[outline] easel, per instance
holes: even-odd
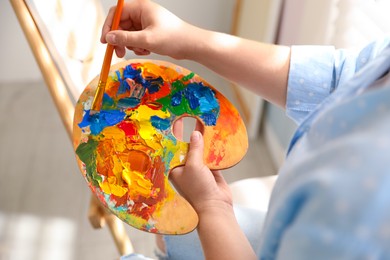
[[[10,1],[29,44],[40,69],[46,84],[48,88],[59,113],[60,117],[71,140],[72,140],[72,131],[74,108],[72,100],[68,93],[68,86],[64,80],[61,72],[54,61],[49,49],[42,36],[41,31],[28,6],[24,0],[10,0]],[[131,241],[127,235],[125,229],[123,222],[116,217],[105,210],[94,196],[91,196],[88,215],[89,220],[94,229],[99,229],[107,225],[111,233],[117,248],[120,255],[131,254],[134,250]]]

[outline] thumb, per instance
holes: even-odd
[[[203,163],[204,143],[202,135],[199,131],[193,131],[192,136],[191,134],[190,141],[189,152],[188,152],[186,165],[198,166]]]
[[[121,46],[131,47],[142,48],[146,49],[146,47],[145,32],[141,31],[129,31],[115,30],[117,31],[112,31],[106,34],[106,42],[112,45]]]

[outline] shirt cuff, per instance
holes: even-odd
[[[301,123],[306,117],[311,112],[334,90],[334,62],[335,48],[332,46],[291,46],[291,53],[287,95],[286,106],[286,114],[297,123]]]

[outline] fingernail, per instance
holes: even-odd
[[[194,131],[191,136],[191,140],[192,142],[196,142],[200,140],[201,136],[200,132],[196,131]]]
[[[115,38],[117,37],[113,34],[108,33],[106,36],[106,41],[110,43],[115,43]]]

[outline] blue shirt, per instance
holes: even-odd
[[[390,38],[370,44],[358,52],[336,50],[332,47],[304,46],[296,46],[292,48],[286,109],[289,116],[299,124],[298,130],[292,140],[286,160],[279,172],[279,177],[272,194],[268,213],[265,222],[260,250],[260,259],[390,259],[390,72]]]

